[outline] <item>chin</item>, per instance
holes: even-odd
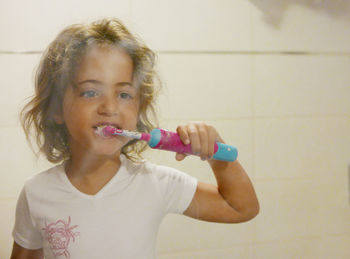
[[[98,146],[94,148],[94,153],[99,156],[103,156],[114,157],[118,155],[119,156],[121,152],[123,145],[109,145],[111,146],[101,145],[103,146]]]

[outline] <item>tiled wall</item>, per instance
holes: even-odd
[[[40,57],[40,53],[58,32],[68,24],[108,16],[118,16],[159,53],[159,68],[165,87],[159,102],[161,126],[171,129],[189,120],[204,120],[216,126],[223,138],[239,148],[239,158],[253,180],[261,205],[261,211],[257,218],[247,223],[234,225],[207,223],[176,215],[169,215],[162,223],[158,239],[158,253],[160,259],[206,258],[275,258],[281,259],[298,258],[350,258],[350,202],[349,198],[350,130],[350,2],[343,0],[263,0],[204,0],[172,1],[168,0],[90,1],[37,1],[8,1],[2,4],[0,12],[0,69],[1,105],[0,128],[1,182],[0,195],[0,258],[9,258],[13,241],[11,237],[16,199],[25,179],[50,166],[42,157],[36,163],[19,125],[17,113],[32,90],[34,70]],[[215,183],[215,179],[205,163],[191,156],[181,163],[175,161],[172,153],[151,150],[146,154],[154,161],[181,169],[203,181]]]

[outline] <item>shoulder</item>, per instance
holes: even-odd
[[[164,210],[168,213],[175,213],[182,214],[189,205],[192,200],[198,184],[198,180],[190,175],[178,169],[162,165],[158,165],[150,162],[146,162],[144,166],[145,172],[151,176],[152,181],[152,185],[159,193],[164,205]]]
[[[146,172],[153,175],[153,177],[155,177],[160,180],[167,178],[175,179],[179,179],[185,177],[191,177],[191,176],[184,172],[178,169],[171,167],[163,165],[156,164],[151,162],[146,162],[144,166],[144,168],[145,172]]]
[[[197,179],[194,177],[178,169],[171,167],[163,165],[160,165],[149,162],[145,163],[145,168],[148,173],[152,175],[153,179],[166,189],[177,188],[181,186],[181,188],[189,188],[191,189],[196,187],[197,183]]]

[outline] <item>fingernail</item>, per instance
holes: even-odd
[[[186,145],[190,144],[190,142],[187,138],[184,142],[185,146]]]

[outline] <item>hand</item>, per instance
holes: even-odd
[[[185,145],[190,144],[194,154],[200,156],[203,161],[209,160],[213,157],[214,153],[214,146],[216,141],[224,143],[223,141],[214,127],[203,122],[191,122],[182,126],[178,126],[176,130],[182,141]],[[181,161],[188,155],[176,152],[176,160]]]

